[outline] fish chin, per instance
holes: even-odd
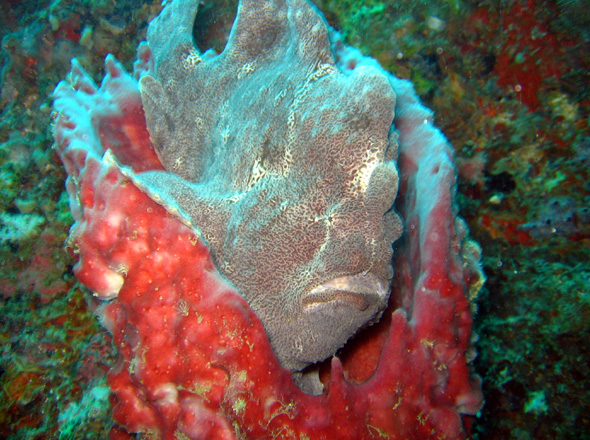
[[[380,317],[387,304],[389,293],[388,284],[372,272],[363,272],[355,274],[339,276],[324,282],[303,294],[301,301],[301,313],[296,314],[297,318],[289,322],[291,328],[287,331],[271,336],[279,350],[282,365],[292,371],[300,371],[312,364],[319,362],[333,355],[360,329],[376,322]]]

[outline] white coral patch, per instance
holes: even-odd
[[[178,405],[178,391],[176,385],[172,383],[166,383],[161,385],[154,390],[154,394],[156,398],[160,404],[165,404]]]
[[[36,214],[11,214],[3,212],[5,213],[0,213],[0,241],[12,241],[17,242],[31,238],[39,233],[41,225],[45,222],[45,218]]]
[[[94,294],[102,299],[108,300],[117,297],[124,283],[124,279],[123,275],[115,271],[104,272],[104,281],[105,287],[99,292],[94,292]]]

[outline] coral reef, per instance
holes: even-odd
[[[473,422],[474,439],[582,439],[590,430],[590,398],[585,367],[588,362],[588,285],[589,239],[583,215],[589,193],[588,152],[590,146],[588,75],[590,68],[587,11],[585,1],[517,0],[502,1],[424,0],[342,1],[316,0],[331,26],[342,32],[344,41],[378,60],[385,69],[411,81],[423,103],[434,110],[437,124],[453,144],[458,168],[458,199],[462,216],[483,249],[483,262],[488,281],[479,296],[474,325],[479,338],[475,366],[483,381],[485,404]],[[75,260],[63,253],[63,244],[72,221],[63,184],[66,175],[52,147],[50,126],[51,92],[68,71],[71,57],[76,57],[93,78],[100,77],[105,55],[111,51],[129,70],[139,42],[146,39],[147,23],[160,12],[160,2],[64,0],[28,2],[9,0],[0,3],[1,68],[0,135],[0,210],[12,219],[28,214],[45,221],[27,237],[0,242],[0,334],[3,343],[0,364],[0,433],[9,440],[71,438],[104,439],[112,419],[103,395],[105,371],[115,363],[108,333],[100,328],[84,299],[84,291],[76,288],[70,271]],[[201,52],[223,49],[235,15],[236,0],[207,0],[199,11],[193,31]],[[513,79],[540,65],[534,84],[538,106],[525,105]],[[554,233],[541,225],[548,220],[567,221],[568,213],[574,213],[575,234]],[[349,379],[360,369],[352,369],[353,350],[338,353]],[[321,366],[319,375],[326,382],[326,366]],[[566,209],[550,209],[553,200]],[[546,67],[557,66],[558,78]],[[367,380],[359,371],[358,381]]]

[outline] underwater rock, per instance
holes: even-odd
[[[519,229],[529,232],[535,239],[545,239],[552,236],[564,236],[568,237],[587,236],[590,234],[590,210],[587,200],[580,204],[570,197],[556,197],[547,201],[539,210],[534,221],[520,225]]]

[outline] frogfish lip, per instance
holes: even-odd
[[[376,276],[370,273],[362,273],[354,275],[349,275],[337,277],[323,283],[314,288],[302,297],[302,302],[303,310],[309,312],[324,305],[339,303],[350,306],[361,311],[366,310],[369,306],[383,307],[388,297],[388,290]]]

